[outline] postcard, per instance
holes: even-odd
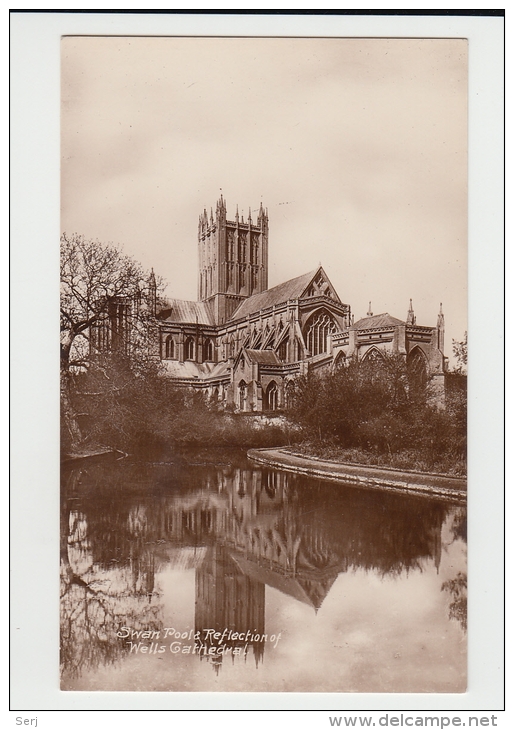
[[[62,489],[61,688],[67,690],[354,692],[463,692],[466,688],[466,561],[467,43],[466,39],[148,38],[85,36],[62,39],[62,206],[61,277]]]
[[[275,697],[316,696],[456,697],[461,702],[470,691],[468,617],[468,466],[474,459],[468,448],[468,312],[470,47],[467,36],[287,36],[69,33],[60,38],[60,331],[59,688],[61,697],[99,697],[152,692],[164,697],[203,693]]]

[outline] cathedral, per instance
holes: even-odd
[[[417,325],[411,301],[405,321],[385,313],[373,315],[371,305],[366,317],[355,322],[349,304],[342,302],[322,267],[268,289],[268,214],[261,204],[256,220],[252,220],[251,209],[246,220],[237,211],[233,220],[228,220],[226,203],[222,195],[217,203],[215,213],[204,210],[198,220],[198,301],[168,300],[165,307],[155,310],[159,355],[166,375],[179,385],[202,390],[212,401],[237,412],[260,412],[287,409],[293,397],[296,378],[309,372],[338,367],[353,359],[361,360],[381,358],[386,353],[401,354],[420,377],[430,380],[437,390],[444,391],[444,316],[440,310],[435,327]]]

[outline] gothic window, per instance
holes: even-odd
[[[319,354],[328,352],[328,338],[329,334],[335,331],[335,324],[333,320],[326,311],[321,311],[313,315],[306,325],[306,337],[305,337],[307,348],[312,357]]]
[[[211,339],[207,339],[204,344],[204,361],[213,361],[214,359],[214,352],[213,343]]]
[[[334,370],[337,370],[346,366],[347,362],[346,361],[346,356],[344,352],[339,352],[336,357],[334,363]]]
[[[384,362],[383,357],[379,350],[374,347],[372,347],[365,355],[363,359],[365,362],[375,364],[381,364]]]
[[[287,352],[288,340],[287,338],[281,342],[278,348],[277,354],[279,359],[283,362],[287,361]]]
[[[427,372],[427,361],[425,356],[421,349],[416,347],[407,355],[407,367],[409,375],[409,378],[412,384],[423,387],[426,385],[428,373]]]
[[[108,321],[105,318],[93,327],[93,346],[100,352],[107,352],[110,348],[110,330]]]
[[[239,394],[238,402],[240,411],[246,411],[247,389],[247,385],[245,381],[241,380],[238,387],[238,396]]]
[[[258,261],[259,238],[258,236],[253,236],[252,239],[252,252],[251,263],[255,265]]]
[[[165,341],[165,359],[173,359],[175,356],[175,345],[174,340],[172,335],[168,335]]]
[[[108,336],[110,348],[114,352],[127,354],[129,341],[129,306],[126,302],[110,301],[108,305],[109,332]]]
[[[195,343],[193,337],[189,337],[185,339],[184,348],[184,360],[195,360]]]
[[[240,233],[239,238],[239,242],[238,259],[240,263],[246,263],[246,255],[247,233]]]
[[[278,388],[276,382],[272,381],[269,385],[266,391],[265,404],[265,410],[273,411],[277,410],[278,406]]]
[[[294,383],[291,379],[286,386],[285,392],[286,408],[290,409],[293,407],[294,403],[295,391],[295,387]]]
[[[227,236],[227,257],[229,261],[233,261],[234,257],[234,232],[232,231],[228,231]]]

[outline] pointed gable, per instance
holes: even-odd
[[[256,350],[248,348],[242,348],[238,354],[234,362],[234,369],[236,369],[243,358],[246,364],[255,363],[261,365],[281,365],[283,364],[279,359],[273,350]]]
[[[302,298],[306,297],[325,296],[339,303],[341,303],[336,291],[321,265],[317,270],[303,293]]]

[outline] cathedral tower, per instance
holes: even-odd
[[[246,222],[236,209],[235,221],[228,221],[226,215],[226,204],[222,194],[217,202],[215,215],[211,209],[209,216],[205,208],[199,219],[198,235],[199,257],[198,300],[209,303],[217,325],[227,321],[240,303],[248,297],[266,290],[268,286],[268,216],[261,203],[256,221],[252,220],[250,208]]]

